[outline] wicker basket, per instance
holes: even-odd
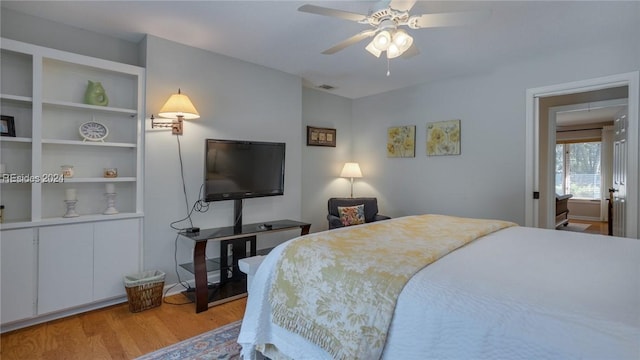
[[[154,271],[149,271],[125,276],[124,281],[127,294],[130,312],[138,312],[153,308],[161,305],[164,285],[165,273],[161,271],[158,270]]]

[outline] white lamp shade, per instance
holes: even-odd
[[[352,162],[347,162],[349,163],[345,163],[340,176],[342,177],[351,178],[361,178],[362,174],[358,163]]]
[[[400,51],[401,54],[405,52],[412,44],[413,42],[413,38],[403,30],[399,29],[394,33],[392,42],[397,46]]]
[[[387,49],[391,43],[391,35],[388,30],[383,30],[374,37],[373,42],[373,46],[377,49],[381,51],[383,51],[387,50]]]
[[[387,57],[388,59],[392,59],[397,57],[401,55],[402,53],[396,44],[393,43],[388,47],[387,52]]]
[[[371,41],[366,47],[365,49],[369,52],[376,57],[380,57],[382,51],[378,50],[374,45],[374,41]]]
[[[177,94],[172,94],[160,110],[158,115],[165,118],[175,118],[181,116],[185,119],[197,119],[201,117],[198,112],[188,97],[180,92],[180,89]]]

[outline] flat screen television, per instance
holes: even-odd
[[[205,158],[205,201],[239,200],[249,198],[284,195],[285,156],[286,143],[231,140],[206,139]]]

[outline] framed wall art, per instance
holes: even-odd
[[[460,155],[461,151],[461,120],[449,120],[445,121],[427,123],[426,146],[426,152],[428,156],[451,155]]]
[[[307,126],[307,146],[317,146],[336,147],[336,129],[326,128],[322,128]]]
[[[15,128],[14,117],[10,116],[2,115],[0,115],[1,119],[0,120],[0,124],[1,136],[5,136],[14,137],[16,136],[15,132]]]
[[[406,126],[389,127],[387,134],[387,157],[392,158],[415,157],[415,137],[416,125]]]

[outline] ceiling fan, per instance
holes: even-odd
[[[376,57],[380,57],[382,53],[386,52],[387,60],[401,56],[407,58],[418,54],[419,50],[413,43],[413,38],[401,27],[405,26],[411,29],[416,29],[465,25],[479,21],[487,17],[489,13],[485,11],[440,13],[412,15],[409,12],[417,0],[389,0],[377,2],[372,11],[366,15],[307,4],[299,7],[298,11],[320,15],[335,17],[368,25],[372,27],[353,36],[322,52],[322,54],[333,54],[367,38],[374,37],[372,41],[366,46],[366,50]]]

